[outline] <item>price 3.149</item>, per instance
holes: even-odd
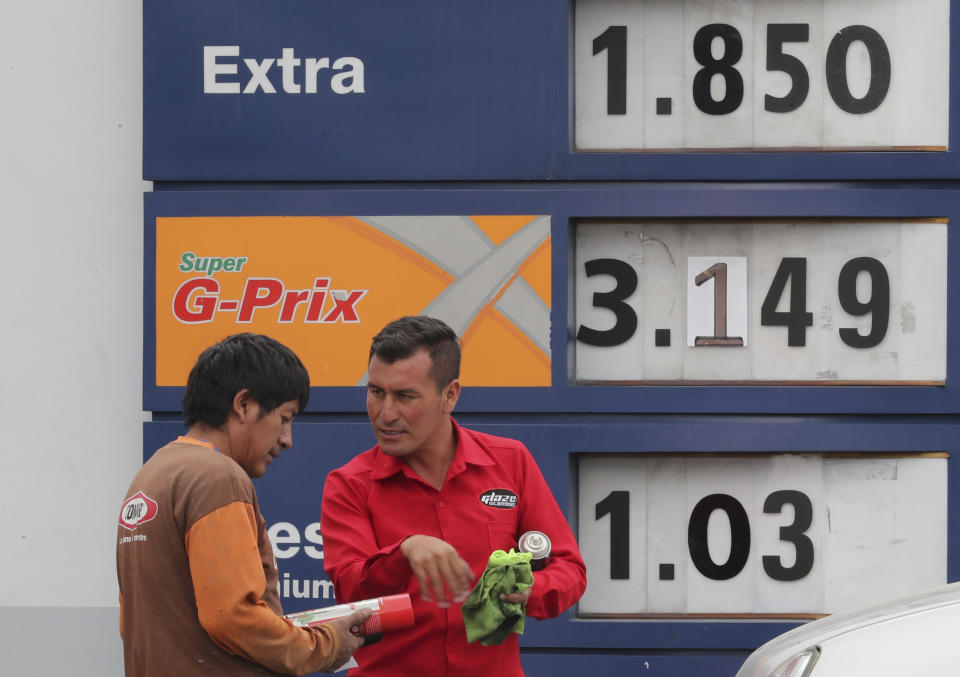
[[[878,259],[871,257],[856,257],[847,261],[839,270],[837,288],[840,305],[847,314],[857,317],[871,316],[871,326],[865,334],[855,327],[839,327],[840,340],[852,348],[870,348],[878,345],[886,336],[890,317],[890,282],[886,267]],[[613,278],[615,285],[611,290],[592,293],[592,306],[613,312],[615,324],[610,329],[597,329],[581,323],[577,331],[577,339],[586,344],[599,347],[613,347],[624,343],[633,337],[638,327],[637,314],[628,301],[638,288],[639,282],[636,269],[625,261],[613,258],[596,258],[584,262],[584,271],[587,278],[604,275]],[[760,309],[760,325],[787,328],[787,346],[801,347],[806,345],[806,329],[813,325],[813,314],[807,310],[807,259],[803,257],[781,257],[777,271],[769,285]],[[712,279],[714,284],[714,319],[715,335],[697,345],[734,346],[743,344],[725,334],[727,308],[724,263],[709,267],[698,274],[698,284]],[[863,301],[858,294],[858,278],[862,273],[868,275],[870,290]],[[786,310],[778,310],[789,285],[790,290]]]

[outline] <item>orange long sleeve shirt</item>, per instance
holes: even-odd
[[[340,636],[331,627],[298,628],[283,618],[277,589],[278,571],[252,482],[239,465],[207,444],[182,437],[156,452],[135,477],[123,504],[118,525],[117,568],[121,599],[121,628],[127,677],[207,675],[211,673],[239,675],[303,674],[330,669],[340,647]]]

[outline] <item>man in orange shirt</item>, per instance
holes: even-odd
[[[157,451],[135,476],[122,506],[118,526],[117,567],[121,601],[120,629],[124,642],[125,671],[128,677],[164,676],[308,674],[319,670],[331,672],[346,662],[363,641],[348,630],[369,617],[369,609],[311,628],[296,627],[283,618],[277,587],[277,566],[251,479],[262,476],[279,453],[292,445],[292,420],[306,405],[309,395],[309,376],[294,352],[267,336],[238,333],[203,351],[189,376],[183,400],[186,434]]]

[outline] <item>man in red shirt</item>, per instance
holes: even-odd
[[[416,622],[412,628],[385,634],[380,642],[359,649],[355,656],[359,666],[350,676],[494,675],[508,677],[523,676],[517,635],[512,633],[502,644],[489,646],[467,642],[460,608],[494,551],[516,548],[520,534],[533,530],[545,532],[553,542],[548,566],[534,573],[534,584],[523,592],[505,596],[505,601],[526,603],[526,614],[539,619],[557,616],[579,599],[586,586],[585,568],[572,532],[532,456],[520,442],[469,430],[458,425],[451,417],[460,392],[459,377],[460,349],[455,332],[439,320],[418,315],[389,323],[372,341],[368,373],[367,411],[379,444],[328,475],[323,492],[321,525],[325,565],[340,603],[404,592],[411,594]]]
[[[238,333],[203,351],[189,376],[183,401],[187,433],[155,452],[135,476],[122,505],[118,524],[117,571],[120,590],[120,631],[123,639],[125,671],[129,677],[185,677],[215,674],[241,676],[334,672],[363,641],[349,633],[350,627],[369,618],[369,609],[311,628],[296,627],[283,617],[277,588],[278,570],[251,478],[261,477],[280,452],[292,446],[292,422],[310,397],[307,371],[294,353],[268,336]]]

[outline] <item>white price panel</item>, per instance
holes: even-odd
[[[579,454],[578,487],[579,542],[590,576],[578,609],[580,618],[683,616],[708,617],[742,616],[781,617],[821,615],[945,583],[947,559],[947,454],[788,454],[715,455]]]
[[[689,383],[943,385],[946,377],[947,223],[933,220],[915,221],[740,221],[656,222],[619,220],[578,222],[575,239],[575,383],[580,384]]]
[[[857,149],[946,150],[949,130],[949,0],[576,0],[574,24],[575,142],[576,150],[757,150],[782,149],[833,150]]]

